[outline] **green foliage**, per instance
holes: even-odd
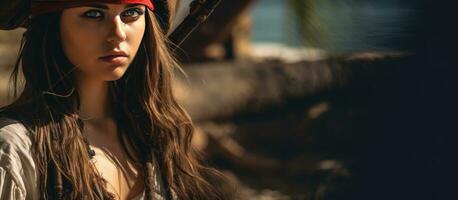
[[[304,45],[311,46],[321,46],[325,37],[326,33],[325,28],[322,23],[320,23],[319,17],[317,9],[318,0],[288,0],[288,5],[290,10],[291,10],[296,23],[296,29]]]

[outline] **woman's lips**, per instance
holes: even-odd
[[[128,61],[127,56],[121,55],[111,55],[102,57],[98,58],[105,62],[112,64],[118,64],[116,65],[120,64],[119,65],[124,63]]]

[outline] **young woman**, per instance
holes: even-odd
[[[190,144],[193,128],[190,118],[174,99],[171,89],[171,82],[176,64],[169,51],[165,34],[167,30],[170,14],[167,10],[172,2],[163,0],[95,0],[49,1],[31,0],[31,17],[27,23],[18,59],[13,72],[14,94],[23,90],[13,103],[1,109],[0,130],[0,199],[220,199],[227,198],[206,180],[219,174],[214,170],[202,166],[194,157]],[[19,79],[21,72],[24,78]]]

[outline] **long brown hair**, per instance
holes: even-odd
[[[38,170],[41,189],[44,198],[48,198],[50,185],[46,185],[51,176],[49,166],[52,165],[65,178],[64,185],[68,190],[63,192],[65,197],[73,199],[100,199],[93,186],[101,186],[104,199],[111,195],[104,189],[106,182],[91,163],[85,140],[82,134],[84,124],[78,116],[79,100],[78,91],[75,90],[76,83],[72,72],[75,68],[67,59],[58,40],[60,13],[51,13],[33,18],[23,38],[17,61],[12,74],[12,81],[14,88],[14,97],[23,88],[19,97],[11,104],[3,108],[2,114],[18,119],[28,126],[34,134],[34,153]],[[127,136],[134,146],[144,166],[150,156],[154,155],[169,194],[173,194],[180,199],[228,199],[207,181],[208,177],[214,177],[219,174],[216,170],[202,166],[195,157],[190,144],[194,128],[191,119],[173,97],[171,85],[174,71],[179,68],[168,48],[167,40],[154,13],[149,11],[146,17],[146,28],[144,37],[136,57],[122,78],[118,80],[110,82],[110,91],[114,117],[121,133],[128,132]],[[24,78],[21,85],[21,70]]]

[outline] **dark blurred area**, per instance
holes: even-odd
[[[456,57],[458,32],[453,22],[458,16],[452,1],[402,0],[287,0],[223,0],[208,21],[187,39],[177,54],[188,77],[179,77],[175,85],[175,95],[191,114],[197,126],[194,145],[203,151],[211,164],[224,171],[240,186],[239,199],[303,199],[307,200],[400,199],[458,199],[456,192],[458,176],[456,157],[458,141],[457,98],[458,74]],[[2,88],[6,87],[7,75],[16,55],[21,30],[0,33],[0,59]],[[182,0],[182,6],[186,8],[186,1]]]

